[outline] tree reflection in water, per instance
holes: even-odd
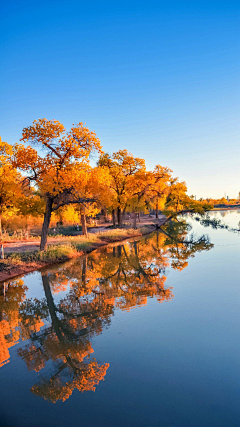
[[[175,269],[182,270],[187,266],[189,257],[193,257],[196,252],[209,249],[213,246],[205,235],[197,239],[188,234],[188,226],[184,222],[170,224],[162,230],[137,241],[108,246],[87,256],[69,262],[60,267],[56,266],[42,273],[42,283],[45,295],[43,299],[26,299],[27,289],[22,280],[16,280],[2,285],[2,293],[0,297],[0,367],[9,361],[9,348],[18,342],[28,340],[27,344],[18,349],[18,354],[25,362],[28,369],[40,372],[39,381],[30,389],[33,393],[53,402],[66,400],[72,393],[74,389],[81,391],[94,390],[101,380],[104,380],[109,363],[100,364],[92,356],[91,338],[95,335],[100,334],[104,327],[109,324],[116,309],[129,310],[137,306],[146,305],[148,297],[156,297],[159,303],[173,298],[172,289],[166,286],[165,270],[170,265]],[[62,299],[56,303],[54,296],[59,292],[64,292]]]

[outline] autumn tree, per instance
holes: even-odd
[[[163,167],[160,165],[156,165],[153,172],[153,183],[150,188],[150,198],[151,202],[155,205],[156,217],[158,220],[158,212],[161,202],[164,206],[166,198],[169,192],[169,186],[172,178],[171,176],[172,170],[167,167]]]
[[[172,171],[168,168],[160,165],[156,165],[153,171],[147,171],[144,169],[138,171],[133,175],[129,178],[128,188],[129,198],[128,205],[134,213],[134,227],[136,227],[136,212],[139,210],[144,210],[144,207],[150,208],[153,203],[156,203],[156,212],[158,212],[158,206],[159,200],[163,200],[167,195],[169,191],[169,185]]]
[[[178,220],[174,219],[170,222],[167,222],[160,230],[161,234],[165,236],[165,240],[163,246],[167,248],[172,268],[176,269],[180,271],[188,266],[188,259],[194,257],[197,252],[205,251],[212,249],[214,245],[210,241],[208,236],[202,235],[197,238],[193,235],[190,234],[191,226],[184,220]]]
[[[167,198],[166,199],[165,208],[163,212],[167,217],[166,221],[170,220],[177,217],[179,215],[187,213],[197,213],[202,214],[208,210],[212,209],[212,205],[204,201],[196,201],[193,196],[187,196],[187,187],[185,182],[180,182],[176,179],[172,179],[169,189]]]
[[[90,172],[88,160],[91,153],[95,151],[100,153],[102,152],[100,142],[95,133],[91,131],[81,123],[72,126],[69,132],[66,132],[65,128],[60,122],[55,120],[40,119],[34,121],[32,125],[23,129],[21,141],[25,143],[30,142],[31,146],[25,146],[21,144],[16,144],[14,148],[14,157],[13,164],[24,172],[30,182],[34,182],[45,198],[45,211],[41,237],[40,250],[45,250],[47,246],[47,236],[52,212],[65,205],[75,203],[81,203],[93,201],[92,195],[86,195],[84,184],[86,173]]]
[[[145,170],[145,160],[134,156],[126,150],[120,150],[112,154],[112,157],[107,153],[101,156],[99,160],[98,165],[107,169],[108,169],[111,177],[111,180],[109,184],[109,188],[113,195],[110,206],[114,215],[115,209],[117,212],[117,216],[118,224],[121,225],[122,221],[122,213],[126,208],[129,200],[130,178],[135,174],[140,171]]]
[[[39,330],[43,324],[36,312],[33,317],[28,317],[27,321],[25,322],[22,315],[21,310],[25,301],[27,288],[21,279],[0,283],[0,367],[9,362],[9,348],[17,343],[19,339],[24,340],[29,338],[31,334]]]
[[[28,369],[37,371],[44,370],[46,362],[51,359],[53,363],[54,374],[49,375],[47,371],[45,376],[41,376],[40,381],[30,389],[35,394],[51,401],[54,403],[59,400],[65,401],[72,393],[75,388],[81,392],[92,390],[93,392],[96,386],[105,377],[109,364],[100,365],[94,358],[89,359],[93,351],[89,338],[98,330],[98,324],[104,322],[104,318],[108,314],[101,311],[101,305],[96,306],[89,304],[86,308],[85,304],[80,305],[76,298],[72,306],[71,294],[67,294],[65,298],[61,300],[60,304],[55,303],[52,291],[51,278],[48,274],[42,274],[42,282],[45,295],[44,303],[35,299],[28,301],[28,306],[26,306],[26,313],[38,315],[40,308],[42,311],[42,317],[49,318],[50,322],[50,326],[38,334],[32,335],[30,344],[18,350],[19,356],[26,362]],[[97,312],[100,320],[96,322]]]
[[[91,169],[89,166],[89,170],[85,172],[84,181],[81,185],[81,192],[83,201],[76,206],[77,209],[80,215],[82,228],[82,234],[87,236],[87,226],[86,217],[94,216],[98,213],[100,209],[101,203],[106,198],[106,194],[108,191],[110,181],[110,177],[108,169],[100,166]],[[92,200],[87,197],[91,196]]]
[[[18,210],[16,205],[18,199],[22,194],[22,184],[21,186],[22,179],[20,173],[12,166],[11,162],[11,158],[13,150],[12,146],[7,143],[2,141],[0,136],[0,236],[2,236],[2,218],[7,218],[15,214]]]

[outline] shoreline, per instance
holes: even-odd
[[[6,261],[11,260],[8,258],[2,261],[2,263],[6,264],[6,269],[0,270],[0,284],[11,279],[23,276],[50,266],[64,263],[72,259],[80,257],[84,255],[92,252],[104,246],[115,244],[134,238],[144,236],[150,234],[157,229],[155,224],[149,225],[143,225],[137,229],[140,231],[132,234],[122,236],[117,238],[113,240],[108,240],[107,237],[101,241],[93,243],[91,247],[81,251],[74,253],[74,255],[68,256],[64,259],[60,259],[56,261],[52,262],[37,261],[25,262],[23,261],[19,262],[19,266],[15,261],[15,264],[8,266]],[[149,229],[145,232],[140,232],[141,228]],[[161,224],[162,226],[165,221]]]
[[[9,266],[7,261],[12,259],[8,258],[4,260],[0,260],[0,263],[6,264],[6,268],[3,268],[0,272],[0,283],[21,276],[29,274],[35,271],[38,271],[45,268],[63,263],[92,252],[104,246],[115,244],[137,237],[139,237],[150,234],[154,231],[160,228],[168,221],[168,218],[162,216],[162,218],[144,223],[144,220],[137,229],[135,233],[127,235],[119,236],[113,239],[109,239],[107,235],[103,235],[101,240],[96,242],[91,243],[91,248],[87,247],[83,250],[78,251],[68,256],[65,256],[54,261],[23,261],[15,262],[13,266],[9,261]],[[225,205],[225,207],[215,207],[209,212],[216,212],[224,210],[235,210],[240,209],[240,206],[229,206]],[[7,245],[21,243],[26,245],[27,241],[19,242],[21,241],[15,242],[7,242]],[[36,247],[37,242],[33,241],[29,241],[29,244],[33,243]],[[56,241],[61,247],[61,240],[56,240]],[[11,252],[17,255],[20,251]],[[144,228],[148,230],[145,232],[140,230]],[[66,242],[62,240],[62,245],[66,244]],[[118,230],[127,230],[125,227]]]
[[[214,211],[229,210],[239,210],[240,208],[240,204],[238,205],[214,205],[214,208],[209,211],[210,212]]]

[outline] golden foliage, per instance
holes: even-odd
[[[0,139],[0,222],[2,217],[6,219],[14,215],[18,210],[16,206],[16,202],[18,198],[22,195],[21,180],[21,175],[17,171],[11,164],[12,146],[4,142]],[[0,226],[1,229],[1,223]]]

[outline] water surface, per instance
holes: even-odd
[[[0,309],[0,372],[1,398],[1,426],[22,427],[59,426],[74,425],[84,427],[98,426],[187,427],[231,427],[240,425],[240,343],[239,339],[240,307],[239,261],[240,237],[237,232],[240,215],[237,211],[231,212],[211,213],[210,218],[221,219],[229,228],[207,227],[189,217],[188,222],[192,227],[167,228],[141,239],[103,248],[87,256],[1,284]]]

